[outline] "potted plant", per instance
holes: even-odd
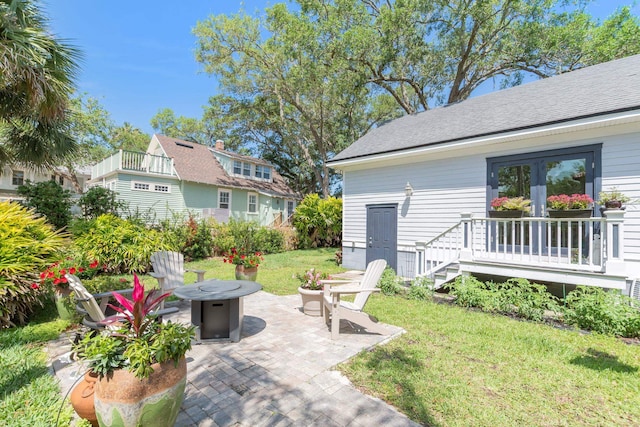
[[[602,206],[606,209],[624,209],[624,203],[627,203],[631,201],[631,199],[618,190],[616,187],[612,187],[609,191],[603,191],[599,193],[598,198],[598,204]]]
[[[157,290],[153,290],[145,296],[144,287],[134,274],[134,288],[131,301],[114,291],[114,297],[122,307],[111,306],[118,314],[107,319],[105,331],[96,335],[88,334],[73,347],[79,358],[86,360],[92,372],[98,376],[94,392],[96,416],[100,425],[136,426],[141,425],[174,426],[183,399],[186,382],[186,367],[185,354],[191,347],[191,340],[194,335],[194,327],[171,322],[157,322],[152,312],[170,293],[157,296]]]
[[[549,218],[587,218],[591,217],[592,211],[591,207],[593,200],[588,194],[574,194],[570,195],[562,194],[549,196],[547,200]]]
[[[248,280],[255,281],[257,277],[258,268],[260,264],[264,259],[261,252],[251,252],[244,249],[239,250],[234,247],[229,252],[224,254],[223,260],[224,262],[236,265],[235,276],[237,280]]]
[[[530,212],[530,208],[531,200],[523,197],[516,197],[512,198],[506,197],[497,197],[492,199],[491,204],[492,210],[489,211],[489,217],[494,218],[519,218]]]
[[[316,272],[313,268],[302,274],[296,274],[294,277],[299,280],[300,284],[298,291],[302,299],[303,312],[308,315],[313,316],[321,316],[322,314],[323,280],[328,280],[332,278],[326,273]]]

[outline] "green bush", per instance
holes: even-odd
[[[544,285],[532,283],[525,279],[516,278],[508,279],[505,283],[482,282],[471,276],[460,276],[448,287],[456,298],[456,304],[466,307],[477,307],[484,311],[512,315],[534,321],[543,321],[545,310],[558,311],[557,299],[549,293]]]
[[[403,280],[395,274],[394,270],[390,267],[386,267],[378,283],[382,293],[386,295],[394,295],[400,293],[403,288]]]
[[[67,226],[71,219],[71,208],[72,204],[70,191],[66,190],[55,181],[48,181],[35,183],[27,182],[17,188],[17,193],[25,198],[24,206],[34,209],[38,213],[45,216],[47,221],[58,229],[61,229]]]
[[[213,227],[209,221],[205,219],[197,220],[190,214],[186,217],[180,214],[175,214],[172,219],[161,221],[160,228],[172,245],[180,250],[188,261],[203,259],[210,257],[213,251]]]
[[[308,194],[296,208],[293,217],[293,224],[298,233],[299,244],[299,248],[331,247],[337,247],[341,245],[342,239],[342,200],[334,197],[329,197],[325,199],[321,199],[317,194]]]
[[[218,223],[213,225],[213,245],[215,254],[219,255],[230,252],[232,248],[242,248],[246,252],[279,253],[284,251],[285,243],[285,234],[280,230],[258,225],[256,222],[239,221],[231,218],[228,223]]]
[[[409,299],[420,300],[428,300],[432,299],[434,293],[433,286],[433,281],[426,277],[419,277],[414,280],[411,285],[407,296]]]
[[[147,228],[141,224],[122,219],[111,214],[107,214],[99,217],[91,222],[91,232],[78,237],[75,242],[77,250],[89,259],[95,259],[102,265],[106,265],[106,270],[111,273],[121,273],[146,272],[150,265],[150,256],[155,252],[161,250],[178,250],[160,231]]]
[[[564,312],[564,319],[566,323],[604,334],[626,337],[640,337],[640,304],[635,300],[623,295],[618,291],[606,291],[597,287],[580,286],[566,296],[566,306]]]
[[[42,300],[45,296],[44,289],[40,289],[36,283],[39,279],[39,272],[56,257],[56,254],[64,247],[64,236],[52,228],[43,217],[36,218],[32,210],[28,210],[16,203],[0,202],[0,327],[3,328],[17,324],[24,324],[37,305],[42,305]]]
[[[118,200],[116,191],[103,187],[95,186],[87,190],[80,198],[78,204],[82,210],[84,218],[93,219],[105,214],[111,214],[119,216],[120,211],[125,209],[126,203]]]

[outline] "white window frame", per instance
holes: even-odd
[[[154,184],[153,189],[154,192],[167,193],[171,193],[171,186],[167,184]],[[157,188],[159,187],[168,189],[166,191],[160,190]]]
[[[136,181],[132,181],[131,184],[131,189],[135,191],[151,191],[151,184],[143,182]],[[136,188],[136,185],[142,186],[146,186],[146,188]]]
[[[288,219],[295,211],[295,201],[293,200],[286,200],[285,210]],[[289,211],[289,204],[291,204],[293,210]]]
[[[267,166],[263,166],[262,169],[262,178],[265,180],[270,181],[271,179],[271,167]]]
[[[25,174],[23,170],[12,170],[12,185],[18,186],[23,185],[24,185],[25,179]],[[17,174],[21,174],[21,178],[16,176]],[[18,183],[15,182],[19,180],[20,182]]]
[[[242,162],[238,160],[234,160],[233,163],[233,171],[234,175],[242,175],[243,162],[242,164]],[[238,171],[236,171],[236,166],[238,167]]]
[[[247,195],[247,213],[253,215],[255,215],[259,213],[258,208],[259,202],[259,198],[257,193],[249,192]],[[251,204],[252,206],[251,200],[252,196],[255,197],[255,211],[251,211]]]
[[[256,179],[260,179],[261,180],[263,176],[262,174],[263,166],[259,165],[256,165],[254,175]]]
[[[229,190],[219,190],[218,193],[218,208],[221,209],[229,209],[230,211],[231,203],[231,198],[232,192]],[[226,208],[222,207],[222,202],[221,198],[223,193],[229,194],[228,195],[228,199],[227,203],[228,207]]]
[[[251,163],[245,162],[243,162],[242,165],[242,176],[245,177],[251,178],[251,171],[252,167]]]

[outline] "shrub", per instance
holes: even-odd
[[[116,192],[108,188],[96,186],[91,188],[80,197],[78,204],[82,210],[84,218],[93,219],[105,214],[112,214],[118,216],[120,211],[125,209],[126,203],[122,201],[118,201]]]
[[[390,267],[386,267],[379,281],[379,286],[383,294],[388,295],[394,295],[400,293],[403,287],[403,283],[402,279],[395,274],[394,270]]]
[[[342,239],[342,200],[334,197],[329,197],[325,199],[321,199],[317,194],[310,194],[305,197],[301,203],[297,206],[293,216],[293,224],[298,233],[299,243],[299,248],[332,247],[336,247],[340,246]]]
[[[210,257],[213,251],[213,228],[207,219],[196,220],[193,215],[189,214],[186,218],[182,215],[177,214],[170,220],[161,221],[160,228],[166,238],[171,241],[172,246],[177,247],[183,254],[187,261],[202,259]]]
[[[54,231],[50,225],[46,223],[44,218],[36,218],[32,210],[28,210],[16,203],[0,202],[0,327],[3,328],[17,324],[24,324],[37,305],[42,305],[41,301],[45,293],[37,284],[39,271],[54,259],[59,250],[64,247],[64,235]]]
[[[213,240],[214,252],[219,255],[231,252],[232,248],[242,248],[244,252],[278,253],[284,251],[285,239],[282,230],[261,226],[254,222],[240,221],[231,218],[228,223],[218,223],[213,226]]]
[[[574,325],[580,328],[590,330],[604,334],[627,337],[640,337],[640,318],[639,305],[637,301],[623,295],[618,291],[606,291],[597,287],[580,286],[567,295],[564,313],[564,319],[566,323]]]
[[[482,282],[471,276],[460,276],[451,284],[447,286],[455,297],[456,304],[466,307],[476,307],[484,311],[512,315],[530,320],[539,321],[543,320],[545,310],[559,311],[556,298],[547,291],[545,285],[533,284],[525,279],[508,279],[505,283]]]
[[[411,285],[407,296],[409,299],[420,300],[430,300],[433,296],[434,292],[433,287],[433,281],[426,277],[419,277],[414,280]]]
[[[75,242],[77,250],[89,259],[96,259],[109,273],[134,272],[146,272],[150,264],[150,256],[155,252],[161,250],[177,250],[177,248],[157,230],[149,229],[141,224],[122,219],[111,214],[105,214],[92,221],[91,226],[91,232],[78,237]]]
[[[38,213],[45,216],[47,221],[58,229],[61,229],[67,226],[71,219],[71,206],[72,204],[70,191],[66,190],[55,181],[49,181],[34,183],[27,181],[24,185],[19,186],[17,189],[18,194],[25,197],[25,206],[33,209]]]

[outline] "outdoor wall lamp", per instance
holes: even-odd
[[[413,194],[413,188],[408,181],[404,189],[404,192],[406,197],[411,197]]]

